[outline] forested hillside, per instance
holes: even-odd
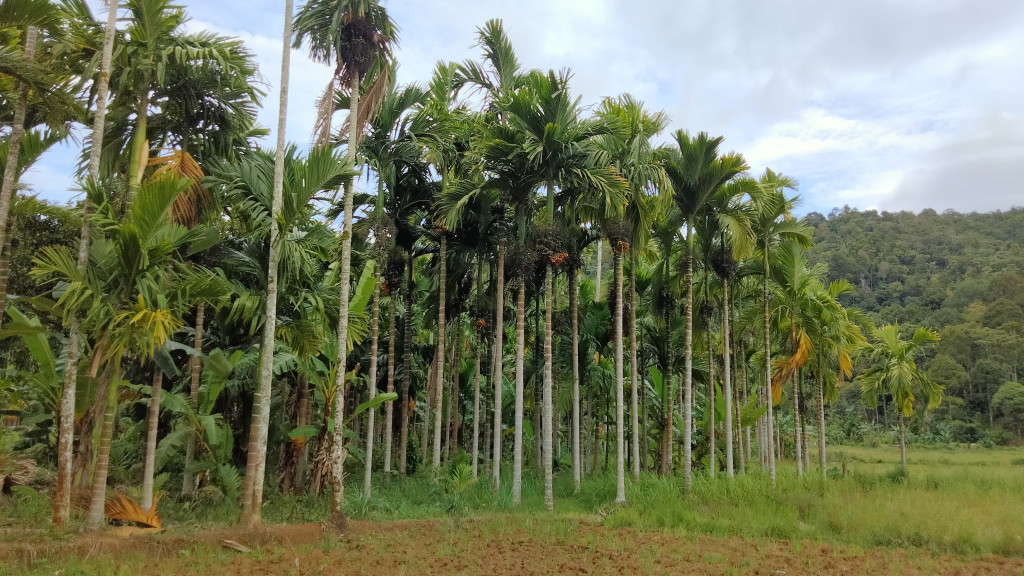
[[[1024,208],[1006,212],[965,214],[924,210],[919,214],[852,210],[848,207],[825,216],[814,212],[806,218],[815,230],[815,248],[807,253],[810,261],[827,264],[829,280],[848,279],[855,289],[842,297],[845,305],[862,308],[879,324],[898,323],[909,326],[925,326],[938,330],[942,339],[932,351],[927,366],[930,377],[947,388],[942,408],[928,415],[936,419],[936,425],[917,430],[938,440],[1005,442],[1019,436],[1024,405],[1024,387],[1018,383],[1024,351]],[[856,390],[851,390],[847,398],[856,400]]]

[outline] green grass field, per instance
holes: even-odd
[[[909,479],[897,473],[898,449],[836,446],[830,449],[831,473],[823,479],[815,466],[802,480],[796,477],[794,462],[780,462],[777,488],[771,488],[766,475],[759,472],[732,480],[697,475],[692,496],[683,496],[682,480],[644,476],[638,484],[627,480],[627,505],[614,505],[614,474],[587,477],[579,494],[573,495],[571,475],[566,471],[556,476],[556,522],[534,522],[544,518],[542,485],[529,470],[524,475],[523,505],[513,510],[508,487],[493,493],[488,481],[461,484],[445,477],[440,483],[424,476],[404,480],[378,477],[372,500],[364,502],[353,478],[348,495],[350,518],[357,521],[384,522],[403,520],[479,521],[527,525],[532,538],[566,538],[580,524],[680,536],[739,537],[749,541],[786,542],[796,546],[825,544],[863,550],[904,548],[927,554],[953,554],[969,557],[987,554],[1024,558],[1024,449],[911,448]],[[238,511],[231,502],[196,507],[169,497],[160,504],[168,534],[186,535],[227,528],[238,518]],[[44,495],[23,490],[0,505],[0,542],[15,543],[25,538],[22,529],[49,521],[49,499]],[[268,524],[306,524],[324,519],[327,511],[326,498],[297,498],[277,496],[268,503],[263,516]],[[840,474],[845,461],[846,475]]]

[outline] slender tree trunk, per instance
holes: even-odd
[[[391,394],[395,392],[395,350],[396,328],[396,292],[391,292],[389,311],[389,326],[388,357],[387,374],[387,393]],[[391,473],[393,442],[394,402],[387,402],[385,408],[385,419],[383,443],[384,447],[384,473]],[[397,285],[391,289],[397,289]]]
[[[543,353],[544,339],[541,325],[543,312],[542,302],[546,302],[541,289],[535,293],[534,335],[533,359],[535,364],[535,373],[531,381],[533,385],[533,406],[532,415],[533,419],[534,457],[535,478],[541,479],[543,473],[542,420],[543,402],[542,393],[544,374],[544,357]]]
[[[816,384],[818,416],[818,457],[819,467],[823,477],[825,477],[827,468],[826,449],[825,422],[825,415],[823,391],[824,386],[821,374],[817,374],[816,380]]]
[[[2,327],[6,309],[7,291],[9,280],[9,274],[12,243],[12,234],[14,226],[14,217],[7,218],[6,233],[0,247],[0,327]]]
[[[544,358],[543,387],[543,421],[542,425],[543,441],[543,459],[545,508],[549,511],[553,510],[553,427],[554,423],[553,412],[553,364],[552,353],[554,294],[552,265],[549,261],[546,267],[545,292],[545,315]]]
[[[640,453],[642,470],[647,471],[651,470],[648,466],[649,454],[648,425],[648,406],[647,387],[642,380],[638,380],[641,390],[641,438],[643,442],[643,447]]]
[[[436,470],[440,467],[441,461],[442,407],[443,401],[445,357],[446,329],[445,323],[446,291],[446,272],[447,236],[443,232],[440,239],[439,284],[438,335],[438,353],[436,403],[434,414],[433,457],[432,466]]]
[[[474,370],[474,388],[473,421],[472,456],[472,473],[474,479],[478,478],[479,450],[480,430],[480,400],[481,368],[481,335],[479,329],[477,331],[477,340]]]
[[[685,491],[688,493],[692,492],[692,429],[693,425],[692,412],[693,393],[692,378],[692,368],[693,344],[692,340],[693,304],[693,254],[694,248],[693,229],[688,222],[687,227],[687,291],[685,337],[684,394],[684,408],[683,455]]]
[[[243,525],[251,527],[261,523],[263,481],[266,461],[272,387],[278,289],[278,267],[280,244],[280,230],[277,224],[282,211],[285,162],[285,142],[291,47],[293,5],[292,0],[285,0],[285,17],[283,37],[281,82],[272,205],[273,220],[271,225],[264,327],[260,353],[259,382],[254,397],[242,504],[243,508],[241,519]],[[347,289],[342,295],[342,309],[347,312]],[[338,396],[343,404],[343,386],[339,386]],[[339,338],[339,349],[344,350],[344,338]],[[342,440],[339,436],[335,440],[340,450]],[[343,362],[339,372],[344,379]],[[347,279],[343,265],[343,282]],[[335,413],[340,416],[344,411],[339,409]],[[349,233],[350,226],[346,226],[345,232]],[[350,209],[345,216],[350,219]]]
[[[795,453],[798,477],[802,477],[803,473],[803,456],[802,449],[800,407],[800,398],[799,381],[796,373],[792,376],[793,390],[793,406]],[[796,354],[796,335],[795,324],[792,333],[793,353]]]
[[[194,347],[197,353],[189,358],[190,370],[190,400],[193,408],[198,409],[198,399],[201,380],[201,357],[203,353],[203,344],[206,302],[201,302],[197,305],[194,338]],[[182,493],[184,495],[191,495],[195,490],[197,477],[187,472],[192,466],[195,458],[196,440],[194,431],[189,436],[186,446],[185,463],[184,467]]]
[[[74,413],[81,334],[79,317],[73,316],[70,321],[64,385],[61,396],[58,430],[57,479],[55,492],[53,522],[62,527],[68,520],[70,513],[72,470],[73,463]],[[116,35],[117,3],[110,5],[105,30],[100,69],[96,81],[96,107],[93,123],[88,171],[88,179],[94,183],[98,181],[102,146],[109,93],[109,83],[114,40]],[[91,221],[89,203],[84,201],[77,264],[78,271],[83,274],[87,268],[91,241]]]
[[[638,386],[640,381],[638,375],[638,363],[636,317],[636,310],[638,305],[636,287],[636,255],[631,245],[630,252],[631,263],[630,294],[631,306],[630,310],[629,329],[630,350],[631,358],[630,364],[631,374],[631,399],[632,433],[631,437],[632,443],[632,464],[634,481],[639,481],[640,471],[640,438]]]
[[[763,293],[764,317],[764,338],[765,384],[767,411],[766,416],[766,430],[767,436],[770,440],[769,444],[774,443],[773,424],[773,412],[774,396],[772,388],[771,352],[770,329],[770,300],[768,287],[769,275],[768,261],[769,257],[767,242],[764,253],[765,263]],[[770,480],[773,488],[776,484],[776,471],[774,450],[767,450],[767,458]]]
[[[309,425],[311,417],[311,398],[310,394],[308,376],[300,372],[298,376],[298,406],[296,423],[297,427]],[[307,466],[309,445],[304,439],[301,445],[294,445],[293,449],[295,465],[292,486],[294,493],[301,494],[304,490],[304,483]]]
[[[368,400],[374,400],[377,390],[377,378],[379,334],[380,290],[380,279],[378,274],[375,283],[373,295],[371,326],[371,338],[370,367],[368,377]],[[369,502],[372,491],[372,470],[375,426],[375,416],[376,410],[367,410],[367,425],[363,483],[364,499]]]
[[[147,80],[143,80],[143,85],[147,87],[140,97],[136,106],[135,133],[132,140],[129,164],[127,198],[125,205],[125,213],[130,212],[144,175],[149,155],[147,134],[149,101],[150,97]]]
[[[520,277],[518,285],[517,300],[516,335],[517,341],[515,367],[515,390],[514,439],[513,470],[512,505],[518,507],[521,502],[523,455],[524,370],[525,358],[525,278]]]
[[[624,395],[623,304],[625,300],[623,296],[623,255],[618,246],[612,246],[616,296],[614,323],[614,345],[616,417],[616,502],[625,503],[625,445],[624,430],[625,426],[624,409]]]
[[[901,468],[905,478],[908,474],[905,433],[905,424],[903,415],[901,411],[898,416],[900,448]]]
[[[412,337],[413,325],[412,308],[414,292],[414,263],[413,254],[409,251],[407,263],[407,272],[405,301],[403,366],[401,420],[399,444],[399,470],[402,477],[407,476],[407,464],[408,442],[411,383],[412,355]]]
[[[0,249],[9,255],[13,219],[9,215],[18,179],[18,165],[21,143],[24,137],[30,87],[27,82],[20,82],[18,88],[18,98],[15,105],[13,122],[8,143],[8,154],[0,190]],[[24,59],[31,62],[35,57],[37,37],[37,27],[28,26],[25,33],[25,44],[23,50]],[[3,284],[3,294],[4,302],[0,303],[0,325],[2,325],[4,317],[7,281],[7,267],[5,266],[0,277]]]
[[[595,294],[594,301],[599,303],[602,299],[602,263],[603,239],[599,238],[597,241],[596,254]]]
[[[662,436],[663,443],[662,452],[661,472],[663,476],[668,476],[673,472],[674,424],[674,398],[675,392],[673,388],[674,351],[672,341],[671,312],[668,311],[666,321],[666,340],[665,344],[667,353],[665,374],[663,378],[663,391],[665,395],[664,429]]]
[[[461,369],[461,314],[456,314],[454,320],[453,333],[453,343],[450,354],[453,368],[450,380],[445,422],[446,436],[444,452],[444,460],[449,462],[453,444],[458,442],[458,404]]]
[[[351,269],[352,236],[354,201],[353,180],[349,179],[345,185],[345,194],[340,271],[340,288],[338,334],[338,351],[336,385],[338,392],[335,398],[336,425],[334,429],[334,440],[332,444],[332,487],[330,521],[338,531],[345,531],[347,524],[343,509],[344,501],[344,464],[348,453],[344,441],[345,426],[340,424],[344,421],[345,385],[347,365],[347,350]],[[359,139],[358,113],[360,83],[358,75],[353,77],[350,89],[350,104],[349,141],[347,153],[348,159],[354,166]]]
[[[573,473],[574,483],[574,493],[579,493],[582,478],[580,433],[581,419],[580,392],[579,335],[577,270],[571,269],[568,276],[570,304],[570,314],[572,349],[572,428],[571,432]]]
[[[159,366],[154,365],[154,372],[151,390],[151,399],[148,416],[147,437],[143,475],[142,496],[140,506],[145,511],[149,511],[153,505],[154,495],[155,454],[156,454],[163,373]]]
[[[730,307],[729,282],[726,277],[723,281],[723,343],[724,347],[723,356],[724,373],[723,377],[725,408],[725,424],[726,464],[727,476],[730,478],[734,477],[733,422],[733,402],[732,379],[730,341]]]
[[[504,273],[505,245],[503,237],[499,237],[497,256],[497,275],[495,283],[495,314],[494,337],[493,366],[494,404],[492,468],[492,488],[497,491],[500,487],[500,477],[502,453],[502,406],[503,372],[504,300]]]
[[[707,346],[708,350],[708,368],[709,382],[708,405],[709,429],[709,477],[714,478],[717,471],[716,413],[717,404],[716,400],[715,379],[715,371],[713,347],[712,335],[711,331],[712,327],[712,316],[710,313],[705,316]]]
[[[97,457],[91,495],[89,512],[87,519],[87,531],[93,532],[101,529],[104,524],[106,494],[110,449],[118,400],[118,389],[121,377],[121,367],[122,355],[118,351],[112,358],[113,365],[110,371],[110,377],[107,389],[107,397],[98,445]]]
[[[441,352],[439,343],[433,343],[433,333],[431,336],[431,343],[434,344],[434,355],[428,373],[424,402],[420,448],[421,446],[421,458],[420,462],[425,466],[431,453],[430,449],[432,445],[430,435],[431,429],[430,425],[432,413],[434,409],[435,401],[435,397],[438,393],[436,375]]]

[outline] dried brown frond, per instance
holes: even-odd
[[[157,513],[157,505],[162,494],[158,493],[154,497],[153,506],[147,511],[143,511],[138,503],[123,494],[118,493],[115,498],[107,500],[105,504],[105,514],[109,519],[135,523],[152,528],[162,529],[160,517]]]
[[[160,156],[149,159],[148,166],[159,166],[150,178],[155,178],[165,174],[171,174],[191,180],[192,184],[186,191],[179,195],[172,207],[172,216],[177,223],[190,228],[197,225],[202,214],[212,201],[209,191],[202,186],[202,181],[205,175],[198,163],[188,152],[182,150],[168,149],[163,149]]]

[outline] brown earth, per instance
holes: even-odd
[[[650,530],[612,529],[576,520],[508,517],[471,520],[414,521],[383,523],[350,521],[348,532],[340,537],[325,532],[320,524],[270,526],[249,532],[225,529],[195,534],[171,533],[125,536],[109,532],[99,536],[81,535],[66,541],[47,541],[45,534],[25,534],[26,538],[0,544],[0,573],[5,576],[25,573],[52,574],[71,565],[75,574],[109,574],[115,566],[119,574],[201,575],[206,576],[463,574],[468,575],[602,575],[635,574],[783,575],[826,574],[863,575],[890,574],[919,575],[1024,575],[1024,559],[992,556],[965,557],[931,554],[920,550],[860,549],[808,543],[697,536]],[[244,554],[223,546],[223,540],[231,540],[253,550]]]

